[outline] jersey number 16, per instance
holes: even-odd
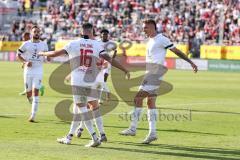
[[[84,50],[85,49],[81,49],[80,52],[81,56],[80,54],[80,66],[91,67],[92,59],[91,53],[92,55],[93,53],[93,51],[88,49]]]

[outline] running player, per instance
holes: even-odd
[[[157,68],[155,75],[158,75],[156,80],[162,80],[162,71],[158,69],[164,65],[166,52],[168,48],[169,49],[181,58],[188,62],[192,67],[194,72],[197,72],[198,70],[197,66],[183,53],[175,47],[173,43],[166,36],[157,33],[157,29],[156,24],[154,20],[149,19],[149,20],[144,21],[143,25],[143,29],[145,33],[149,39],[147,46],[146,59],[147,67],[153,68],[154,71]],[[155,84],[153,78],[145,77],[141,86],[140,86],[139,90],[134,99],[135,107],[132,113],[132,120],[129,128],[119,133],[122,135],[128,135],[135,136],[136,132],[137,124],[142,111],[143,99],[147,98],[148,111],[149,131],[148,135],[146,137],[143,142],[144,144],[148,144],[153,141],[157,140],[156,125],[157,117],[156,119],[158,113],[156,107],[156,100],[157,96],[156,92],[158,89],[160,84]],[[152,72],[152,70],[148,70],[148,72]]]
[[[30,40],[31,39],[30,34],[29,32],[24,32],[22,35],[22,41],[25,41],[23,42]],[[42,84],[39,90],[40,91],[40,95],[42,96],[44,95],[45,88]],[[20,94],[19,92],[19,95],[26,95],[26,91],[25,84],[24,82],[24,92],[23,90]],[[22,68],[24,68],[24,63],[22,63]]]
[[[39,96],[38,96],[41,85],[43,73],[43,66],[42,66],[44,59],[44,57],[39,56],[38,53],[41,52],[48,51],[48,44],[40,40],[40,28],[37,26],[33,26],[31,29],[31,36],[32,34],[31,40],[27,41],[22,44],[18,50],[18,57],[20,61],[24,63],[24,81],[28,99],[32,104],[32,110],[31,115],[29,119],[29,122],[33,122],[35,121],[36,113],[38,109],[39,100]]]

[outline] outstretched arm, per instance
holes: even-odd
[[[109,62],[111,65],[123,71],[126,75],[127,79],[130,79],[130,74],[128,70],[117,61],[116,62],[115,58],[111,58],[108,54],[102,54],[101,57],[102,58]]]
[[[43,56],[51,57],[55,57],[63,55],[66,55],[67,54],[66,50],[62,49],[60,50],[55,51],[43,52],[39,52],[38,55]]]
[[[117,50],[114,50],[114,53],[112,58],[114,59],[115,58],[117,54]]]
[[[196,73],[198,71],[198,67],[187,57],[184,53],[175,47],[170,49],[170,50],[176,54],[178,56],[191,64],[192,67],[194,72]]]

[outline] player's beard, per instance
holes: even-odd
[[[103,39],[103,42],[107,42],[109,40],[107,39]]]
[[[40,36],[38,35],[36,35],[34,36],[33,37],[34,40],[39,40],[40,38]]]

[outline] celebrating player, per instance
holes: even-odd
[[[46,43],[40,40],[40,28],[37,26],[33,26],[31,30],[31,40],[27,41],[22,44],[18,50],[18,57],[20,61],[24,63],[24,81],[26,89],[28,101],[32,103],[32,110],[31,115],[29,119],[29,122],[33,122],[35,121],[36,113],[38,109],[39,100],[39,96],[38,96],[41,85],[43,73],[43,66],[42,66],[44,59],[44,57],[39,56],[38,53],[41,52],[48,51],[48,47]]]
[[[100,138],[100,142],[107,142],[107,138],[105,133],[104,130],[103,122],[99,107],[99,101],[101,97],[101,93],[99,96],[92,97],[88,97],[87,102],[88,100],[87,107],[89,111],[91,109],[95,124],[96,128],[97,127],[99,134]],[[84,125],[83,121],[80,121],[79,124],[78,124],[74,122],[71,125],[70,129],[69,134],[73,135],[75,132],[76,137],[80,138],[84,129]],[[102,68],[101,70],[97,76],[96,80],[97,86],[97,90],[98,90],[102,91],[103,85],[103,77],[104,79],[102,72],[103,74]],[[77,106],[75,104],[73,107],[73,113],[75,114],[79,114],[79,110]],[[69,82],[71,79],[71,74],[70,74],[65,78],[66,82]],[[101,63],[99,67],[103,66],[103,64]],[[102,59],[101,61],[103,62]]]
[[[39,55],[53,57],[59,56],[64,54],[69,56],[71,69],[71,84],[73,87],[73,95],[74,105],[76,105],[82,115],[85,126],[89,132],[93,140],[85,147],[97,147],[102,143],[98,139],[94,130],[92,122],[89,118],[87,106],[87,101],[88,97],[91,97],[92,91],[96,91],[99,83],[96,83],[96,77],[99,72],[99,68],[97,66],[98,61],[102,58],[109,62],[114,66],[118,68],[124,72],[129,79],[130,75],[127,69],[126,69],[120,64],[115,60],[111,58],[104,50],[100,42],[94,40],[93,31],[93,27],[91,23],[86,23],[82,25],[82,32],[83,38],[73,41],[68,44],[62,49],[57,51],[45,52],[39,53]],[[66,137],[56,140],[61,143],[68,144],[70,143],[73,136],[70,132]],[[86,95],[84,94],[75,94],[76,87],[74,86],[85,87],[79,91],[90,93]],[[78,126],[79,121],[73,120],[71,126]]]
[[[24,42],[30,40],[31,39],[30,34],[29,32],[24,32],[22,35],[22,39]],[[40,91],[40,95],[42,96],[44,95],[44,92],[45,88],[42,84],[39,90]],[[20,94],[19,92],[19,95],[26,95],[26,91],[25,84],[24,82],[24,92],[23,90]],[[22,68],[24,68],[25,64],[23,62],[22,64]]]
[[[108,101],[110,97],[109,89],[107,85],[107,80],[109,75],[111,71],[111,64],[108,62],[107,61],[105,65],[107,66],[103,69],[104,78],[103,81],[104,79],[103,86],[103,90],[107,93],[106,97]],[[110,47],[112,44],[116,44],[115,43],[109,40],[109,31],[106,29],[101,30],[100,34],[101,40],[103,44],[107,49],[108,47],[107,48],[108,44]],[[117,53],[117,50],[115,49],[112,51],[110,51],[114,53],[113,54],[112,58],[115,58]]]
[[[119,133],[122,135],[128,135],[135,136],[136,132],[137,124],[142,111],[143,99],[147,98],[148,111],[149,131],[148,135],[146,137],[143,142],[144,144],[148,144],[157,139],[156,126],[157,117],[156,100],[157,95],[156,92],[160,84],[155,84],[154,79],[145,77],[142,84],[139,88],[139,90],[134,99],[135,105],[132,115],[131,123],[129,128]],[[189,59],[188,59],[186,55],[176,48],[172,42],[168,38],[161,34],[158,34],[157,31],[156,24],[154,20],[149,19],[149,20],[144,21],[143,25],[143,29],[145,33],[149,39],[147,46],[146,59],[147,67],[154,68],[157,66],[164,66],[165,57],[167,49],[169,49],[181,58],[189,62],[192,67],[194,72],[197,72],[198,70],[197,66]],[[158,75],[157,79],[160,80],[162,79],[162,71],[154,73]]]

